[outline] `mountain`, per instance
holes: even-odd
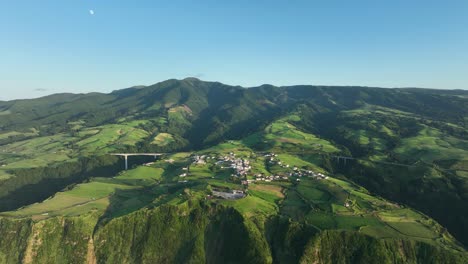
[[[0,102],[0,211],[0,233],[4,239],[0,243],[0,263],[61,263],[65,262],[112,263],[119,261],[130,263],[218,262],[267,263],[328,263],[345,262],[386,263],[467,262],[468,230],[465,225],[468,219],[468,91],[407,88],[393,89],[366,87],[297,86],[277,87],[270,85],[248,88],[188,78],[183,80],[169,80],[149,86],[141,86],[115,91],[109,94],[58,94],[37,99]],[[142,153],[166,153],[155,162],[152,157],[130,157],[131,170],[122,173],[123,160],[108,154],[117,152]],[[234,196],[233,191],[242,191],[242,195]]]

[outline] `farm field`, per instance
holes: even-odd
[[[395,149],[395,153],[399,155],[403,159],[412,161],[419,160],[430,163],[439,160],[458,160],[468,159],[468,140],[463,140],[448,136],[444,136],[441,132],[436,129],[426,127],[420,131],[417,136],[404,139],[399,146]]]
[[[64,133],[51,136],[40,136],[36,133],[32,133],[28,134],[22,133],[24,135],[32,136],[32,138],[19,141],[4,145],[0,147],[0,164],[4,165],[0,169],[5,170],[42,167],[50,165],[73,161],[82,156],[99,155],[115,152],[120,148],[124,146],[132,146],[143,140],[149,136],[148,132],[136,127],[143,122],[133,122],[113,125],[109,125],[87,128],[73,123],[74,132],[69,134]]]
[[[209,202],[233,208],[247,218],[270,217],[277,215],[289,217],[295,221],[303,222],[320,231],[329,230],[348,230],[380,238],[399,238],[417,240],[447,248],[457,249],[455,240],[449,235],[441,232],[442,228],[434,221],[429,221],[427,217],[409,208],[402,207],[371,194],[364,188],[350,181],[333,177],[321,165],[322,160],[292,152],[288,152],[294,144],[300,144],[309,148],[332,153],[339,150],[327,142],[300,131],[284,120],[295,121],[298,117],[292,116],[275,122],[264,130],[266,134],[251,136],[243,140],[224,142],[210,148],[194,152],[168,154],[159,160],[120,173],[110,178],[95,177],[86,182],[72,186],[39,203],[29,205],[14,211],[0,213],[2,217],[23,218],[30,218],[36,221],[59,216],[77,216],[96,213],[107,219],[123,216],[135,211],[166,205],[180,205],[192,199],[207,199],[213,189],[227,193],[237,190],[246,193],[243,198],[231,199],[209,198]],[[139,123],[98,127],[92,129],[78,128],[87,138],[76,142],[83,149],[97,151],[111,151],[115,144],[132,144],[149,135],[131,126]],[[57,141],[67,139],[67,135],[59,135],[51,138],[37,138],[12,144],[8,147],[19,152],[34,148],[53,150],[58,147]],[[235,163],[237,167],[248,159],[249,169],[244,179],[254,181],[247,185],[241,183],[231,163]],[[258,182],[254,176],[260,174],[266,177],[277,174],[286,176],[287,180],[267,182]],[[327,177],[305,176],[296,173],[302,171],[328,174]],[[259,139],[268,141],[268,152],[263,149],[260,153],[257,149]],[[265,155],[270,151],[276,151],[275,155]],[[73,156],[71,149],[68,155]],[[164,134],[159,139],[166,138]],[[4,177],[10,176],[4,172]]]
[[[442,91],[428,91],[425,97],[405,89],[382,90],[362,87],[333,88],[327,87],[275,87],[268,85],[246,89],[191,79],[185,81],[173,80],[151,87],[120,90],[107,95],[60,95],[70,101],[59,103],[59,97],[46,104],[36,102],[32,108],[25,107],[30,101],[0,102],[0,207],[0,234],[6,243],[0,241],[0,263],[18,263],[27,256],[39,263],[69,263],[60,257],[75,252],[77,261],[95,255],[97,263],[134,262],[162,263],[223,263],[217,256],[236,256],[245,251],[243,263],[314,263],[317,250],[323,250],[330,257],[341,249],[356,249],[352,256],[385,253],[380,262],[427,262],[428,258],[439,260],[466,253],[463,224],[466,195],[467,144],[463,101],[452,95],[441,95]],[[111,153],[162,153],[156,159],[152,156],[129,157],[129,170],[124,170],[124,159]],[[449,111],[432,107],[431,100],[442,100]],[[65,250],[48,255],[43,253],[50,248]],[[87,106],[74,105],[75,100]]]
[[[131,190],[139,190],[147,186],[152,186],[161,179],[162,170],[158,168],[152,168],[144,166],[140,166],[135,169],[124,172],[117,176],[112,178],[95,178],[87,183],[83,183],[72,186],[70,190],[60,192],[46,200],[40,203],[33,204],[12,212],[1,213],[0,215],[14,217],[31,217],[35,219],[42,219],[50,217],[64,215],[68,216],[73,215],[79,215],[94,211],[104,212],[111,203],[110,199],[118,192],[127,192]],[[137,191],[133,193],[138,196],[142,195]]]

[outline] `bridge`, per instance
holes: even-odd
[[[128,157],[131,156],[154,156],[154,158],[158,158],[156,157],[161,156],[165,154],[163,153],[112,153],[109,155],[117,156],[121,156],[125,158],[125,170],[128,170]]]

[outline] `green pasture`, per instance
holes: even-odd
[[[281,204],[280,211],[281,214],[284,215],[291,217],[293,219],[298,220],[302,220],[310,210],[311,209],[310,205],[303,200],[295,190],[288,189],[286,193],[285,197]]]
[[[446,160],[467,159],[468,155],[468,141],[466,140],[459,139],[449,136],[445,136],[437,129],[427,127],[422,129],[416,137],[404,138],[394,151],[397,155],[406,160],[413,161],[421,160],[425,162],[431,162],[439,160]]]
[[[238,190],[243,189],[242,185],[227,181],[228,180],[216,179],[207,179],[202,181],[207,182],[210,186],[218,187],[232,189]]]
[[[330,153],[339,151],[339,149],[334,146],[329,142],[323,139],[321,139],[312,134],[306,133],[299,130],[293,125],[289,123],[282,120],[280,120],[273,123],[265,129],[264,139],[267,145],[273,145],[272,151],[288,150],[301,151],[311,151],[330,152]]]
[[[253,184],[249,185],[249,194],[262,199],[268,202],[273,203],[277,203],[284,198],[284,196],[282,192],[282,187],[280,186],[275,185],[259,184]]]
[[[216,174],[211,171],[210,166],[212,165],[208,164],[192,164],[194,165],[190,165],[190,173],[189,171],[190,178],[203,178],[214,177]]]
[[[33,136],[37,136],[39,135],[38,131],[34,130],[30,130],[32,131],[25,132],[11,131],[3,133],[0,133],[0,140],[2,140],[17,136],[29,137]]]
[[[323,212],[310,211],[306,216],[305,218],[307,223],[309,223],[318,228],[322,230],[328,229],[332,229],[336,228],[336,224],[335,217],[331,214]]]
[[[402,234],[407,236],[421,238],[435,239],[438,235],[430,229],[423,225],[419,223],[413,222],[387,222],[388,225],[397,230]]]
[[[278,211],[278,207],[275,203],[267,201],[261,198],[252,195],[248,195],[247,197],[237,200],[222,200],[223,204],[234,207],[236,209],[244,215],[250,217],[255,216],[259,214],[267,216],[276,214]]]
[[[89,129],[94,131],[98,128],[99,132],[79,141],[76,143],[82,151],[87,152],[107,152],[115,150],[121,146],[128,145],[134,145],[141,141],[149,136],[149,133],[144,130],[130,126],[122,124],[115,125],[107,125]]]
[[[370,216],[348,216],[338,215],[340,216],[335,216],[335,220],[337,224],[337,228],[340,229],[345,229],[358,230],[362,227],[370,226],[379,227],[383,227],[384,225],[377,218]]]
[[[151,144],[153,144],[159,146],[166,146],[174,142],[176,142],[175,141],[172,135],[167,133],[159,133],[154,139]]]
[[[297,189],[302,196],[313,203],[324,203],[329,202],[332,197],[328,191],[323,190],[309,186],[307,186],[300,184],[297,188]]]
[[[0,169],[0,181],[3,180],[9,179],[10,178],[14,176],[10,174],[7,171]]]
[[[249,174],[262,174],[269,175],[271,174],[267,169],[265,165],[265,158],[261,156],[257,156],[256,158],[252,159],[250,159],[250,166],[252,167],[250,172],[252,172]]]
[[[153,183],[161,179],[163,174],[164,170],[160,168],[156,168],[145,166],[140,166],[134,169],[130,170],[129,170],[114,178],[121,180],[142,180],[147,181]]]

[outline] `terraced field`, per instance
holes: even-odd
[[[422,242],[454,252],[463,252],[462,247],[444,228],[431,218],[413,209],[384,199],[371,193],[342,175],[331,172],[327,166],[327,155],[339,154],[341,150],[332,142],[302,131],[291,123],[300,120],[298,116],[292,115],[273,122],[262,131],[240,140],[230,140],[199,151],[167,154],[159,160],[139,166],[111,177],[100,177],[96,175],[83,183],[72,185],[41,202],[22,207],[17,210],[0,213],[0,217],[11,219],[31,219],[39,222],[58,217],[77,217],[98,216],[99,223],[107,223],[136,212],[143,212],[164,206],[186,206],[196,200],[212,205],[231,208],[250,221],[263,222],[277,217],[303,224],[318,232],[329,230],[348,231],[380,239],[402,239]],[[43,137],[38,136],[3,146],[5,153],[14,152],[15,156],[1,155],[3,164],[0,176],[6,179],[11,176],[8,169],[41,166],[70,161],[78,158],[78,153],[110,153],[126,145],[130,146],[152,139],[151,143],[162,146],[172,143],[174,139],[171,134],[163,132],[154,134],[142,129],[146,122],[134,122],[86,128],[84,122],[72,123],[74,133]],[[407,158],[416,158],[431,162],[431,156],[445,148],[451,149],[446,154],[448,159],[459,159],[465,155],[463,143],[453,138],[442,138],[437,130],[426,128],[414,137],[405,138],[395,149],[395,153],[411,153]],[[347,135],[361,145],[385,146],[388,141],[373,136],[373,132],[357,130]],[[213,195],[213,190],[228,193],[242,191],[246,197],[235,199],[221,199]],[[181,118],[188,114],[185,108],[171,109],[172,118]],[[236,166],[248,160],[248,169],[244,176],[238,176]],[[396,132],[382,125],[377,132],[391,137]],[[459,149],[449,144],[459,144]],[[61,142],[68,142],[65,147]]]
[[[126,146],[133,146],[138,143],[149,137],[149,133],[137,127],[147,121],[134,121],[134,122],[94,127],[86,127],[81,123],[72,123],[73,128],[73,132],[68,134],[63,133],[51,136],[40,136],[36,133],[20,133],[24,136],[33,137],[29,139],[22,140],[1,146],[0,151],[0,164],[2,164],[1,171],[24,168],[33,168],[73,161],[82,156],[95,155],[100,155],[114,152]],[[4,134],[0,134],[0,137],[7,137],[12,134],[9,132]],[[6,171],[1,173],[5,175]]]
[[[468,140],[463,140],[448,136],[444,136],[439,130],[433,128],[425,127],[414,137],[403,139],[399,146],[395,149],[395,153],[399,155],[402,159],[414,162],[420,160],[429,163],[439,160],[462,160],[464,159],[468,160]]]
[[[152,168],[144,166],[132,170],[124,172],[117,176],[112,178],[95,178],[87,183],[82,183],[71,187],[67,190],[60,192],[46,200],[40,203],[33,204],[12,212],[1,213],[2,216],[15,217],[31,217],[34,219],[43,219],[56,216],[75,216],[85,214],[94,211],[98,211],[102,213],[108,208],[111,202],[111,198],[116,195],[116,192],[127,192],[133,190],[137,191],[134,193],[137,197],[142,196],[138,191],[145,187],[155,185],[161,178],[162,170],[158,168]]]

